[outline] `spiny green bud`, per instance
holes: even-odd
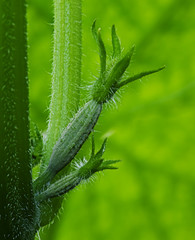
[[[85,104],[83,108],[81,108],[78,112],[64,131],[54,147],[47,169],[44,171],[34,183],[35,191],[39,191],[45,185],[49,185],[52,180],[59,171],[60,171],[70,163],[78,152],[83,144],[86,140],[93,129],[98,119],[102,109],[102,105],[93,100],[91,100]]]
[[[52,188],[51,182],[58,172],[68,165],[74,158],[93,129],[98,119],[102,109],[102,105],[106,102],[110,100],[118,89],[125,85],[142,77],[162,70],[164,67],[151,71],[141,73],[122,81],[122,78],[126,70],[130,63],[134,50],[134,46],[122,57],[120,57],[121,51],[120,42],[116,34],[115,27],[112,27],[113,60],[113,63],[111,68],[107,70],[106,65],[106,51],[101,37],[100,30],[96,30],[95,22],[94,21],[92,28],[93,35],[98,45],[100,53],[101,70],[99,79],[95,82],[91,93],[92,99],[81,108],[64,131],[54,147],[47,169],[38,177],[34,183],[34,187],[36,194],[45,188],[50,189]],[[92,154],[90,160],[80,169],[78,171],[76,175],[81,180],[89,177],[94,173],[106,169],[115,169],[112,165],[118,161],[104,161],[102,157],[105,149],[106,139],[101,148],[97,154],[95,154],[95,150],[94,141],[92,141]],[[71,189],[73,186],[78,184],[79,180],[75,180],[73,175],[70,176],[72,187],[69,186],[65,187],[67,183],[67,177],[65,177],[65,182],[64,189]],[[60,194],[65,190],[59,190]],[[50,185],[50,188],[46,187]]]
[[[99,151],[95,154],[94,153],[95,148],[93,136],[92,137],[92,151],[91,155],[90,160],[85,163],[79,168],[73,171],[68,175],[55,182],[48,187],[44,190],[36,195],[36,200],[40,202],[42,202],[48,199],[62,195],[66,193],[77,186],[82,180],[85,180],[91,177],[94,173],[105,170],[106,169],[118,169],[112,165],[120,161],[118,160],[109,160],[105,161],[102,157],[105,151],[105,148],[107,139],[105,139]]]

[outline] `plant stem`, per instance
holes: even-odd
[[[26,28],[26,4],[25,0],[10,1],[6,0],[0,0],[0,28],[1,32],[0,37],[0,120],[0,131],[1,135],[0,142],[0,158],[1,162],[0,167],[0,178],[1,176],[0,191],[1,201],[0,208],[0,219],[1,223],[0,232],[1,239],[34,239],[34,223],[35,209],[34,198],[32,188],[32,180],[29,149],[30,149],[29,134],[29,111],[28,88],[27,65],[27,51]]]
[[[54,0],[54,43],[53,62],[52,85],[52,91],[50,107],[50,112],[47,132],[44,141],[44,154],[40,172],[43,172],[47,167],[55,145],[64,130],[77,111],[79,106],[81,73],[81,58],[82,54],[81,50],[82,36],[82,0]],[[52,200],[44,209],[41,213],[40,225],[43,226],[49,223],[57,214],[62,202],[63,197],[52,199]]]
[[[54,0],[54,15],[55,19],[54,24],[54,41],[53,64],[52,94],[51,98],[49,122],[47,131],[47,135],[45,141],[45,155],[44,162],[46,166],[52,153],[53,148],[56,142],[59,138],[62,132],[68,124],[70,120],[78,110],[80,90],[81,68],[81,26],[82,22],[81,5],[81,0]]]

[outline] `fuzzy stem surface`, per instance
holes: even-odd
[[[79,106],[80,92],[81,70],[82,42],[82,0],[54,0],[54,41],[53,62],[52,85],[52,89],[51,102],[50,102],[48,127],[44,141],[44,150],[40,173],[44,174],[48,166],[51,155],[52,155],[53,149],[56,143],[72,118],[78,110]],[[41,209],[40,224],[42,226],[47,225],[57,214],[62,202],[63,198],[64,197],[53,199],[47,207],[43,207],[43,212]],[[42,178],[47,180],[51,173],[46,173],[46,176]]]
[[[50,112],[47,133],[45,141],[45,149],[44,164],[47,165],[53,150],[54,145],[59,138],[62,132],[68,124],[70,120],[78,110],[80,91],[81,69],[81,38],[82,32],[81,28],[82,24],[81,4],[81,0],[54,0],[54,42],[53,63],[52,86],[52,93],[50,107]]]
[[[29,134],[29,110],[28,87],[27,64],[27,51],[26,28],[26,0],[20,0],[15,1],[7,0],[1,0],[0,3],[0,136],[0,200],[0,233],[1,239],[34,239],[34,228],[35,224],[34,222],[35,210],[34,197],[32,189],[32,180],[29,149],[30,149]]]

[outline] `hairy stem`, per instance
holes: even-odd
[[[54,24],[54,41],[53,64],[52,94],[50,106],[50,113],[47,134],[45,141],[45,155],[44,162],[46,165],[49,161],[54,146],[56,142],[67,125],[78,109],[79,101],[80,90],[79,89],[80,85],[81,73],[81,15],[81,0],[54,0],[54,15],[55,19]]]
[[[44,141],[44,155],[42,160],[41,171],[42,174],[47,167],[55,145],[64,130],[77,111],[79,106],[81,71],[81,60],[82,52],[81,54],[82,24],[82,0],[54,0],[54,43],[53,62],[52,85],[52,93],[50,107],[50,112],[47,132]],[[44,210],[41,210],[40,225],[43,226],[49,223],[55,216],[60,208],[63,197],[54,199],[48,204],[48,207],[43,207]],[[39,209],[43,209],[41,205]]]
[[[25,0],[10,1],[6,0],[1,0],[0,3],[0,64],[0,131],[1,135],[0,142],[0,174],[1,178],[0,187],[0,226],[0,233],[1,239],[33,239],[34,231],[34,221],[35,209],[34,198],[32,188],[32,180],[29,149],[29,110],[28,89],[27,66],[27,53],[26,30],[26,4]]]

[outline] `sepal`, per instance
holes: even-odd
[[[112,165],[115,164],[121,161],[122,160],[105,160],[107,161],[103,161],[101,165],[100,167],[99,165],[98,171],[101,171],[109,169],[117,169],[119,168]]]
[[[143,77],[144,77],[151,74],[158,72],[164,69],[166,67],[164,66],[162,67],[154,70],[142,72],[131,77],[117,84],[117,87],[118,89],[122,87],[123,86],[127,85],[127,84],[142,78]]]
[[[92,32],[94,39],[95,39],[99,49],[100,61],[101,68],[100,73],[100,77],[104,77],[103,76],[106,70],[106,51],[105,46],[102,39],[101,34],[101,29],[96,29],[96,19],[93,23],[92,28]]]
[[[113,56],[111,57],[115,58],[119,58],[121,55],[121,45],[120,40],[117,35],[116,32],[115,25],[113,25],[112,28],[112,40],[113,52]]]
[[[113,53],[111,59],[111,64],[108,66],[106,66],[106,52],[104,44],[101,37],[100,30],[96,30],[96,21],[93,22],[92,28],[92,32],[95,39],[99,47],[101,71],[100,76],[94,84],[91,93],[92,99],[102,104],[109,101],[120,88],[125,85],[146,76],[164,69],[164,67],[155,70],[143,72],[136,75],[125,80],[123,80],[125,72],[130,64],[134,51],[135,47],[134,45],[122,58],[121,53],[121,46],[120,41],[116,33],[115,25],[112,26],[112,39]]]

